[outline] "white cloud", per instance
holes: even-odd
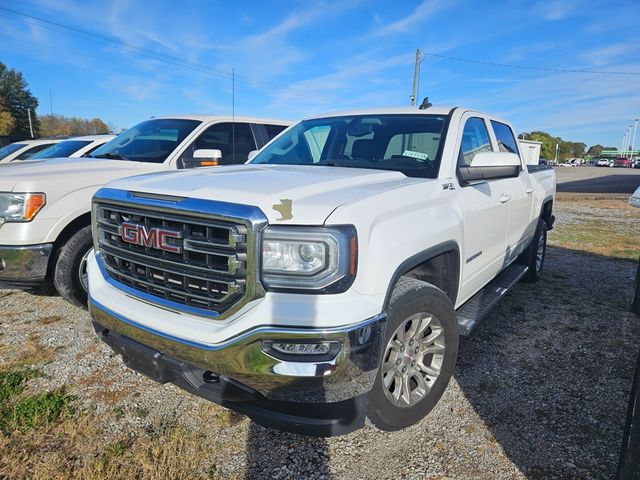
[[[532,11],[534,15],[547,21],[558,21],[584,13],[584,0],[545,0],[533,4]]]
[[[416,27],[423,23],[426,19],[435,14],[444,7],[450,7],[453,2],[446,2],[443,0],[423,0],[410,14],[400,19],[387,24],[382,24],[375,29],[371,34],[372,37],[381,36],[392,34],[399,34],[414,31]],[[374,22],[380,22],[380,16],[374,16]]]

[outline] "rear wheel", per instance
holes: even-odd
[[[87,309],[88,290],[87,271],[86,272],[87,260],[93,246],[91,227],[86,226],[74,234],[61,249],[55,265],[54,280],[54,284],[57,291],[64,299],[76,306]]]
[[[402,277],[395,286],[387,312],[388,316],[385,337],[385,346],[378,374],[373,388],[368,395],[368,419],[376,428],[389,431],[398,430],[416,423],[428,414],[442,396],[454,371],[458,347],[458,331],[455,313],[449,298],[438,288],[416,279]]]
[[[530,283],[537,282],[540,278],[542,269],[543,269],[546,254],[547,236],[547,224],[543,219],[539,219],[535,234],[531,244],[522,255],[522,263],[528,266],[528,271],[523,280]]]

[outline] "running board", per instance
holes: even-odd
[[[464,335],[469,335],[474,328],[491,310],[502,298],[528,271],[528,266],[513,264],[500,273],[482,289],[456,310],[457,315],[459,334]]]

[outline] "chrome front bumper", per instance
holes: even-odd
[[[19,284],[23,283],[25,284],[43,281],[46,276],[49,259],[53,249],[53,244],[39,244],[41,245],[19,246],[0,246],[0,282],[5,282]]]
[[[382,314],[358,323],[342,327],[322,329],[301,329],[270,327],[260,327],[246,332],[219,344],[207,345],[180,340],[149,329],[119,315],[90,298],[89,309],[98,333],[118,353],[122,354],[128,365],[126,351],[120,348],[120,340],[109,339],[110,332],[114,332],[117,339],[132,340],[135,344],[156,351],[154,359],[142,360],[147,363],[160,362],[162,356],[179,360],[183,364],[180,383],[172,379],[156,378],[160,382],[168,381],[179,384],[188,381],[195,392],[212,377],[221,378],[255,391],[268,400],[303,403],[326,403],[341,402],[367,393],[373,386],[378,370],[383,343],[386,315]],[[341,348],[335,357],[316,361],[301,361],[300,357],[283,359],[265,352],[265,342],[282,341],[315,341],[326,340],[340,342]],[[129,364],[135,369],[151,376],[155,376],[143,370],[151,366],[138,363]]]

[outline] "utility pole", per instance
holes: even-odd
[[[31,138],[34,138],[33,123],[32,125],[31,111],[29,107],[28,110],[28,117],[30,130]]]
[[[631,157],[633,157],[633,152],[635,148],[635,142],[636,132],[638,121],[638,119],[635,119],[634,121],[633,138],[632,136],[631,151],[632,149]]]
[[[420,65],[421,57],[422,53],[420,49],[416,49],[416,54],[414,70],[413,84],[412,93],[410,97],[410,105],[415,106],[417,94],[418,85],[420,72]]]
[[[555,160],[553,160],[557,163],[558,158],[558,154],[559,144],[556,144],[555,151]]]

